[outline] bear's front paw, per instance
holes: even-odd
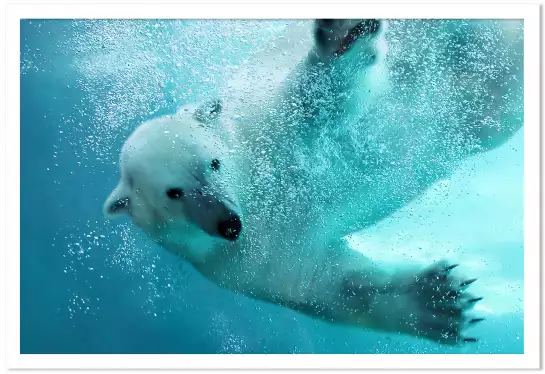
[[[469,327],[485,319],[469,316],[468,312],[483,297],[475,297],[466,292],[467,287],[477,279],[462,280],[452,275],[452,270],[459,265],[451,265],[443,261],[429,267],[415,276],[405,278],[399,296],[405,305],[405,312],[401,328],[412,335],[424,337],[444,344],[457,345],[469,342],[476,342],[478,338],[465,336],[464,332]]]
[[[365,37],[370,37],[377,34],[381,28],[381,24],[380,20],[374,19],[317,19],[315,23],[314,37],[315,43],[322,55],[340,56],[350,49],[358,38]]]

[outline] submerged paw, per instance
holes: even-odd
[[[452,270],[458,266],[441,262],[428,268],[415,277],[409,286],[408,291],[418,306],[418,315],[412,325],[417,334],[444,344],[455,345],[479,341],[476,337],[465,335],[466,329],[484,320],[484,318],[470,315],[470,311],[482,298],[471,295],[465,290],[477,279],[460,279],[452,275]]]

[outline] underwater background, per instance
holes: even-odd
[[[373,227],[349,238],[354,248],[383,263],[412,262],[424,265],[443,256],[461,263],[465,272],[479,278],[470,291],[485,298],[476,308],[487,320],[474,329],[480,343],[458,349],[412,338],[331,325],[305,317],[290,310],[242,297],[216,287],[171,253],[155,245],[125,219],[109,223],[102,216],[102,204],[118,178],[117,157],[124,140],[137,125],[147,119],[175,111],[178,106],[214,90],[226,67],[237,67],[259,46],[281,33],[285,22],[243,21],[75,20],[22,20],[21,33],[21,353],[523,353],[523,131],[519,131],[508,143],[493,151],[469,159],[450,178],[431,187],[425,195]]]

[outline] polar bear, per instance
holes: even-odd
[[[420,69],[419,60],[387,62],[386,21],[372,20],[319,20],[296,26],[291,38],[282,38],[257,57],[265,63],[253,63],[227,84],[221,98],[182,106],[176,113],[144,122],[127,139],[120,154],[120,181],[103,206],[106,217],[114,218],[124,214],[161,246],[181,256],[212,282],[234,292],[283,306],[324,321],[416,336],[452,346],[478,340],[465,334],[467,328],[483,319],[470,313],[480,299],[465,290],[475,279],[459,278],[453,271],[457,265],[441,261],[423,269],[386,270],[347,245],[344,236],[375,223],[423,193],[429,185],[448,174],[464,157],[499,146],[523,125],[517,114],[519,96],[509,93],[517,89],[511,79],[520,79],[518,28],[494,24],[491,30],[500,30],[493,42],[507,50],[505,68],[481,83],[496,94],[493,99],[476,94],[471,70],[480,68],[453,63],[455,72],[438,70],[444,80],[444,87],[428,87],[428,68]],[[470,86],[453,97],[428,95],[458,85]],[[447,48],[436,47],[437,56],[464,59]],[[464,99],[482,109],[464,112],[457,101]],[[402,84],[414,85],[415,91],[402,93],[394,88]],[[502,131],[493,131],[493,122],[502,124]],[[266,64],[279,61],[279,71]],[[399,69],[410,73],[394,75]],[[298,40],[296,49],[289,46]],[[460,55],[469,51],[457,50]]]

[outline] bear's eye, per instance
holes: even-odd
[[[180,188],[169,188],[166,193],[169,199],[179,199],[184,196],[184,191]]]
[[[221,163],[220,162],[218,159],[213,159],[211,162],[210,166],[212,170],[217,171],[219,171]]]

